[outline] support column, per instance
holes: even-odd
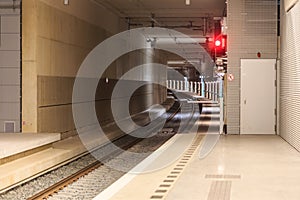
[[[27,0],[22,2],[22,28],[23,26],[22,35],[22,58],[23,56],[22,65],[22,124],[22,128],[23,132],[37,132],[37,73],[36,54],[37,42],[36,38],[38,33],[37,32],[37,4],[36,0]]]

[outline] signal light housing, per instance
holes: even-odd
[[[211,54],[215,61],[216,61],[216,57],[221,57],[226,55],[227,47],[227,35],[223,35],[221,34],[217,36],[216,36],[213,43],[212,42],[211,50]]]
[[[226,35],[222,35],[222,34],[218,36],[217,36],[214,41],[214,47],[218,50],[226,50],[226,47],[227,39]]]
[[[227,36],[225,35],[220,34],[220,35],[216,37],[213,44],[215,45],[213,45],[214,47],[214,51],[216,51],[218,55],[224,55],[227,49]]]

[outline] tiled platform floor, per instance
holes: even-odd
[[[300,153],[298,152],[282,139],[278,136],[262,135],[232,135],[230,136],[222,136],[213,151],[205,158],[201,160],[195,157],[187,167],[184,173],[176,183],[168,195],[166,199],[170,200],[185,199],[221,200],[225,199],[238,200],[300,200]]]
[[[165,199],[170,200],[300,200],[300,153],[287,143],[280,136],[272,135],[223,135],[219,137],[218,132],[218,112],[213,105],[204,107],[200,122],[198,133],[190,133],[201,140],[194,151],[187,150],[180,159],[165,167],[159,170],[141,175],[127,174],[94,199],[127,200]],[[185,156],[190,155],[186,162],[181,162]],[[183,139],[188,136],[177,136],[179,140]],[[168,156],[172,157],[172,151],[169,151]],[[211,151],[209,149],[214,146]]]
[[[97,198],[117,200],[122,199],[156,199],[179,200],[279,200],[300,200],[300,153],[278,136],[264,135],[231,135],[229,136],[221,136],[217,144],[211,153],[203,159],[199,159],[199,154],[200,148],[198,148],[190,161],[183,171],[171,186],[167,190],[167,194],[163,194],[161,199],[155,191],[159,190],[164,180],[176,166],[172,165],[155,172],[139,175],[127,175],[129,179],[125,186],[120,186],[123,184],[118,182]],[[103,194],[109,192],[109,198],[105,198]]]

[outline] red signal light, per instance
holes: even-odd
[[[214,56],[216,62],[216,57],[220,57],[226,54],[227,48],[227,35],[223,35],[221,34],[217,36],[214,39],[214,41],[211,46],[211,51],[213,56]]]
[[[227,40],[227,36],[225,35],[220,35],[216,37],[214,41],[214,47],[218,49],[219,50],[225,50],[226,48]]]
[[[215,46],[218,47],[220,47],[222,43],[220,40],[216,40],[215,42]]]

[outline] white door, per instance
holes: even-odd
[[[275,82],[276,74],[275,67],[276,59],[241,59],[241,123],[241,134],[275,134],[275,125],[276,91]]]

